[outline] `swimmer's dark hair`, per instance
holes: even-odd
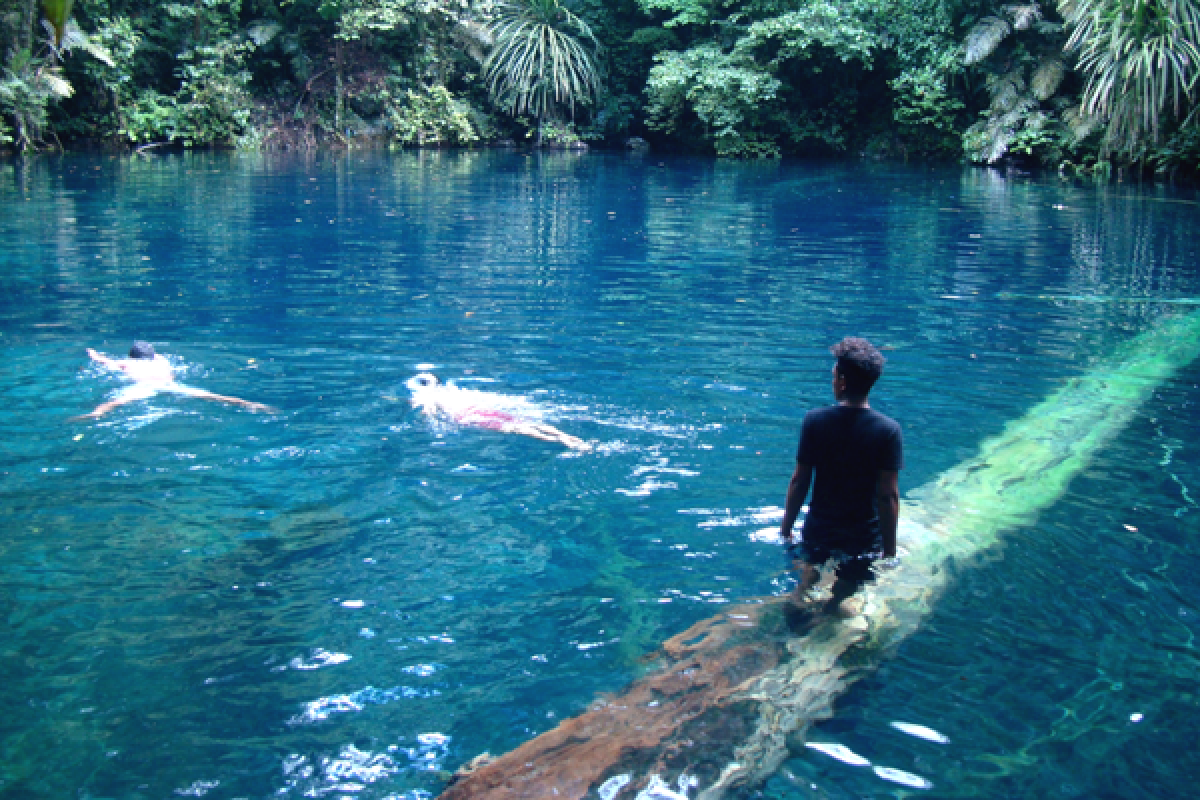
[[[129,357],[135,359],[154,359],[156,354],[154,347],[150,343],[139,340],[133,342],[129,352]]]
[[[847,395],[853,398],[865,398],[882,373],[886,361],[880,351],[864,338],[858,337],[847,337],[831,347],[830,351],[837,360],[837,371],[845,380]]]

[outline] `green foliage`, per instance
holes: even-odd
[[[677,47],[679,43],[678,38],[671,30],[655,26],[639,28],[632,32],[630,39],[632,44],[657,52]]]
[[[1117,159],[1177,176],[1197,174],[1196,94],[1200,86],[1200,0],[706,0],[195,0],[0,0],[0,143],[27,149],[71,135],[133,143],[178,142],[188,146],[344,146],[357,136],[386,135],[405,146],[467,146],[488,138],[538,135],[538,141],[567,146],[581,140],[621,144],[631,135],[647,138],[655,148],[694,150],[730,157],[870,153],[883,156],[962,158],[986,164],[1014,158],[1100,175]]]
[[[815,144],[824,151],[845,151],[859,100],[853,76],[870,67],[882,41],[869,22],[866,2],[831,3],[824,0],[807,0],[798,7],[748,21],[734,28],[739,34],[728,48],[717,41],[705,41],[682,52],[670,51],[658,54],[647,81],[647,126],[653,130],[699,138],[721,156],[748,157],[778,157],[785,148],[794,149]]]
[[[715,9],[716,4],[715,0],[662,0],[638,0],[639,5],[646,12],[664,11],[673,15],[661,24],[666,28],[673,28],[688,25],[708,25],[711,20],[711,14]]]
[[[133,82],[136,56],[144,38],[128,17],[120,16],[114,18],[100,17],[96,19],[96,28],[90,38],[95,45],[103,48],[108,55],[108,60],[91,59],[87,61],[83,68],[85,75],[105,92],[110,100],[118,132],[124,128],[125,105],[132,93],[136,91]]]
[[[953,70],[927,64],[921,67],[905,70],[889,82],[889,87],[895,92],[894,119],[900,128],[902,137],[913,144],[917,152],[943,155],[956,154],[961,148],[961,118],[966,105],[949,87],[948,77],[954,74]]]
[[[1045,19],[1042,8],[1034,3],[1027,5],[1007,5],[976,23],[968,33],[964,45],[963,63],[983,73],[985,87],[990,100],[988,108],[980,113],[980,119],[963,133],[963,147],[971,162],[992,164],[1015,154],[1045,163],[1057,163],[1085,137],[1075,135],[1080,129],[1071,127],[1062,113],[1071,103],[1057,96],[1066,74],[1066,67],[1060,54],[1064,38],[1060,23]]]
[[[1071,33],[1066,48],[1079,54],[1078,68],[1086,78],[1082,99],[1082,112],[1106,121],[1104,148],[1133,157],[1141,157],[1148,144],[1157,143],[1166,125],[1182,117],[1195,102],[1197,81],[1200,76],[1200,0],[1062,0],[1060,5]]]
[[[36,148],[41,139],[47,123],[47,110],[50,105],[73,94],[73,87],[62,76],[60,67],[48,63],[43,59],[31,56],[28,50],[17,53],[10,65],[0,73],[0,112],[12,119],[16,135],[14,141],[19,149],[26,150]]]
[[[245,68],[245,60],[256,47],[249,39],[225,39],[212,46],[199,46],[184,54],[180,71],[181,86],[174,100],[175,114],[168,138],[181,141],[185,146],[208,145],[234,145],[240,137],[250,134],[251,101],[248,89],[250,74]]]
[[[132,144],[169,141],[179,138],[178,132],[181,115],[173,97],[164,95],[152,89],[142,89],[136,93],[129,104],[122,109],[122,120],[117,133]]]
[[[659,55],[647,81],[648,109],[647,125],[652,129],[670,133],[680,132],[694,118],[702,125],[704,138],[710,140],[717,154],[724,156],[778,156],[779,149],[773,138],[757,130],[760,114],[774,101],[781,86],[780,82],[743,55],[726,53],[714,44],[704,44],[683,52],[668,52]]]
[[[422,87],[417,90],[401,90],[393,96],[392,92],[386,92],[386,111],[388,120],[396,140],[404,144],[422,147],[445,144],[455,146],[465,146],[480,140],[480,135],[472,121],[471,109],[468,103],[456,97],[443,86]]]
[[[516,0],[503,6],[489,29],[495,44],[484,65],[484,81],[494,102],[511,115],[531,113],[541,121],[558,108],[565,106],[573,112],[576,104],[591,104],[600,90],[600,78],[589,44],[596,45],[590,26],[556,0]]]
[[[327,1],[320,6],[325,14],[337,17],[339,26],[338,37],[348,40],[355,40],[369,32],[387,32],[410,25],[414,21],[415,13],[420,5],[428,5],[418,0],[367,0],[359,3],[336,3]]]
[[[1173,178],[1181,177],[1194,181],[1200,179],[1200,113],[1193,113],[1190,118],[1161,145],[1152,150],[1149,160],[1157,172]]]
[[[553,120],[545,122],[541,134],[545,145],[563,147],[569,147],[580,143],[581,139],[572,123]]]
[[[971,65],[979,63],[994,53],[1002,41],[1012,33],[1013,29],[1010,23],[1005,18],[994,16],[988,16],[979,21],[969,32],[964,44],[964,64]]]
[[[801,9],[758,21],[750,25],[736,42],[735,51],[747,54],[765,52],[771,56],[764,64],[769,69],[779,69],[787,60],[810,58],[817,47],[826,48],[843,63],[857,60],[869,66],[874,52],[880,44],[879,38],[865,22],[865,4],[852,2],[835,3],[824,0],[809,0]]]

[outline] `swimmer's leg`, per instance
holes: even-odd
[[[522,423],[513,427],[520,427],[519,431],[535,438],[547,441],[560,443],[569,448],[584,451],[588,451],[592,449],[590,444],[579,438],[566,433],[552,426],[539,423]]]
[[[72,421],[88,419],[97,419],[117,408],[135,401],[147,399],[153,396],[157,390],[144,386],[135,385],[126,387],[117,393],[114,399],[98,405],[91,413],[72,417]]]
[[[129,403],[138,398],[131,397],[126,398],[120,398],[100,404],[91,413],[75,416],[70,418],[71,421],[78,421],[86,419],[97,419],[108,413],[118,407]]]

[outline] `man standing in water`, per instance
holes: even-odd
[[[117,407],[139,400],[147,399],[162,391],[241,406],[252,411],[273,411],[268,406],[234,397],[220,395],[178,383],[175,379],[172,365],[166,358],[156,352],[149,342],[135,341],[129,352],[129,357],[124,359],[113,359],[90,348],[86,351],[92,360],[111,370],[117,371],[133,381],[133,385],[120,390],[113,400],[100,404],[94,411],[76,419],[98,418]]]
[[[836,405],[810,410],[804,418],[798,447],[796,468],[789,484],[781,534],[802,576],[796,595],[802,601],[819,578],[818,567],[833,559],[836,564],[836,578],[826,610],[855,613],[842,602],[853,595],[864,582],[873,578],[872,563],[880,557],[895,558],[899,506],[898,473],[903,464],[901,428],[894,420],[869,408],[868,393],[882,373],[885,360],[879,350],[862,338],[849,336],[830,348],[836,359],[832,373],[832,384]],[[793,527],[812,484],[813,494],[798,546],[792,541]]]

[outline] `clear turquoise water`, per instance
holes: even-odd
[[[908,443],[902,490],[925,483],[1115,345],[1200,296],[1196,194],[1125,186],[1100,189],[977,171],[727,164],[694,161],[479,153],[277,159],[210,154],[101,161],[80,157],[0,164],[0,421],[0,604],[8,624],[0,649],[0,793],[7,797],[418,797],[439,791],[448,771],[484,750],[505,752],[639,675],[639,656],[725,603],[787,589],[779,547],[758,539],[783,497],[802,411],[828,399],[829,343],[854,332],[888,347],[889,367],[874,404],[903,423]],[[974,563],[956,565],[956,580],[919,633],[837,703],[837,715],[810,735],[931,780],[933,797],[1185,797],[1200,774],[1197,633],[1200,629],[1200,365],[1192,365],[1158,393],[1050,512]],[[599,445],[578,458],[535,439],[432,424],[411,410],[404,384],[421,363],[461,385],[536,399],[561,428]],[[118,386],[87,363],[85,347],[122,353],[134,337],[149,339],[182,366],[186,383],[275,405],[280,413],[263,415],[163,395],[95,421],[75,421]],[[904,789],[802,747],[761,791],[768,797],[892,797]],[[925,724],[951,738],[945,746],[898,734],[891,720]]]

